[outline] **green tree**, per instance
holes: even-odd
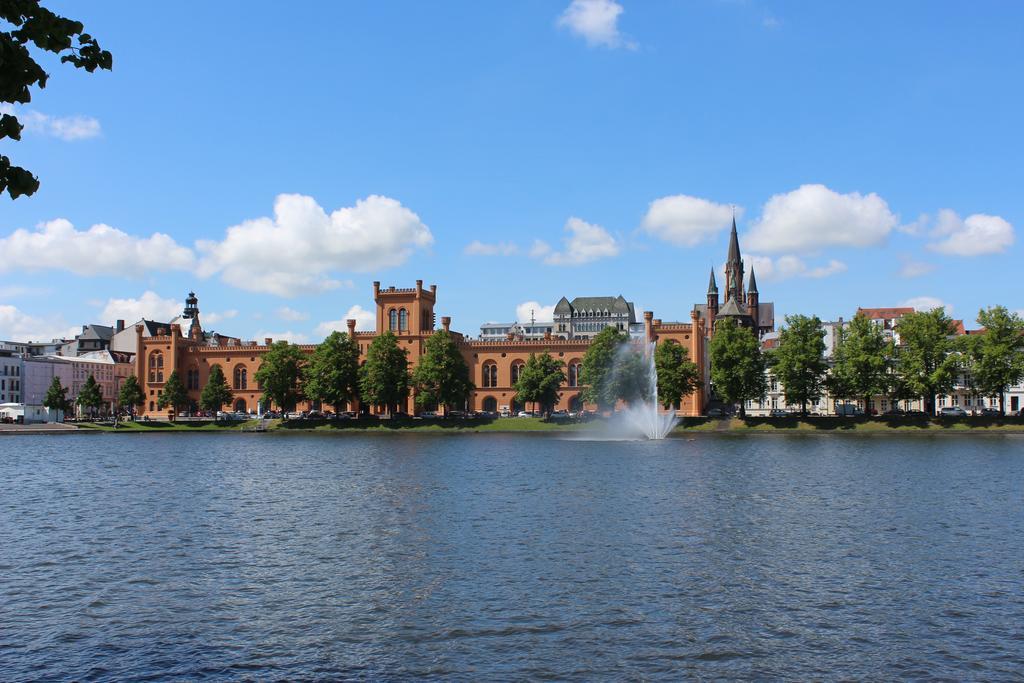
[[[164,385],[158,397],[157,404],[158,408],[162,410],[168,407],[172,408],[177,415],[184,407],[188,405],[188,394],[176,371],[171,372]]]
[[[399,346],[397,337],[389,330],[373,339],[367,352],[367,359],[360,371],[360,388],[363,399],[369,403],[384,408],[389,415],[408,398],[410,380],[408,366],[407,351]]]
[[[93,375],[90,374],[80,390],[76,401],[78,405],[87,411],[90,416],[94,417],[97,411],[103,405],[103,399],[101,390]]]
[[[308,399],[333,406],[337,412],[342,405],[353,401],[359,396],[359,349],[356,340],[346,333],[334,331],[316,348],[303,369],[303,391]]]
[[[914,395],[923,397],[926,413],[933,416],[935,412],[935,396],[949,394],[953,389],[958,369],[958,357],[951,353],[955,348],[952,337],[955,333],[954,324],[941,307],[925,312],[916,312],[905,315],[898,321],[897,330],[901,343],[897,351],[897,369],[900,379]]]
[[[416,391],[415,403],[421,407],[440,405],[460,408],[464,406],[474,386],[470,379],[469,370],[451,334],[444,330],[437,330],[424,343],[424,351],[412,376],[412,384]]]
[[[284,340],[273,343],[261,360],[261,364],[254,376],[259,385],[263,389],[262,400],[265,405],[273,404],[284,411],[292,410],[303,395],[299,385],[303,366],[306,360],[305,354],[296,346]]]
[[[765,375],[765,358],[761,351],[759,340],[753,332],[736,324],[733,320],[727,319],[717,323],[709,347],[709,354],[711,365],[711,381],[717,395],[726,403],[739,404],[740,416],[745,418],[745,404],[747,400],[763,399],[767,391],[767,383]]]
[[[585,401],[596,404],[601,411],[613,408],[618,397],[619,384],[616,380],[614,369],[620,349],[628,341],[628,336],[613,327],[606,327],[593,338],[583,358],[580,383],[586,385],[582,395]]]
[[[226,404],[230,403],[233,396],[220,364],[213,364],[206,384],[200,395],[199,404],[202,409],[213,413],[216,420],[217,413]]]
[[[2,0],[0,6],[0,103],[15,104],[28,104],[31,100],[31,87],[45,88],[49,76],[35,60],[29,50],[30,44],[43,51],[60,55],[60,61],[93,73],[97,68],[108,70],[112,69],[112,55],[101,49],[96,40],[85,32],[82,23],[59,16],[41,6],[38,0]],[[13,165],[7,156],[0,155],[0,193],[6,190],[12,199],[33,193],[39,188],[39,181],[26,169]],[[0,138],[21,139],[22,125],[12,113],[0,114]]]
[[[824,357],[825,346],[824,339],[825,333],[820,319],[816,316],[792,315],[786,317],[786,326],[780,331],[778,348],[773,353],[772,372],[783,385],[787,404],[800,404],[802,416],[807,414],[807,403],[818,400],[823,393],[826,373],[828,367]]]
[[[662,342],[657,345],[654,358],[657,375],[657,384],[658,398],[661,405],[667,409],[703,386],[700,377],[700,371],[696,364],[689,359],[687,349],[674,340],[670,339]]]
[[[133,419],[135,415],[136,408],[143,405],[145,401],[145,396],[135,375],[127,377],[119,390],[118,401],[119,406],[123,408],[127,407]]]
[[[631,404],[648,399],[656,388],[652,386],[652,380],[645,348],[630,344],[624,343],[619,348],[611,375],[612,379],[612,391],[615,398]]]
[[[836,349],[833,355],[833,368],[827,384],[834,396],[845,399],[862,397],[866,413],[869,409],[871,397],[878,394],[886,394],[895,401],[899,395],[905,393],[905,388],[900,386],[892,372],[893,345],[886,338],[882,329],[862,314],[858,314],[850,323],[848,329],[839,329]]]
[[[523,403],[531,402],[539,406],[542,413],[549,414],[558,400],[560,387],[565,381],[565,375],[563,371],[564,363],[546,351],[539,355],[532,352],[521,370],[517,381],[514,386],[516,393],[516,400]]]
[[[64,414],[70,410],[71,405],[67,397],[67,387],[63,387],[59,377],[54,376],[48,389],[43,401],[43,406],[51,410],[60,411]]]
[[[970,374],[974,385],[982,396],[999,396],[1001,412],[1005,414],[1005,392],[1024,378],[1024,320],[1018,315],[1009,311],[1002,305],[980,310],[977,321],[984,331],[980,334],[963,338],[968,342],[966,350]]]

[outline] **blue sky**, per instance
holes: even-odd
[[[36,196],[0,203],[0,338],[45,337],[84,323],[169,315],[194,287],[208,328],[248,338],[270,336],[315,341],[350,314],[372,309],[370,282],[410,286],[417,277],[439,286],[438,315],[452,315],[455,329],[476,335],[480,323],[555,304],[560,296],[623,295],[666,320],[686,320],[692,304],[703,301],[710,267],[722,267],[733,205],[748,266],[756,267],[762,300],[775,300],[778,312],[850,317],[857,306],[942,305],[969,321],[984,304],[1024,308],[1019,281],[1024,102],[1024,6],[1016,3],[829,3],[736,1],[526,0],[513,3],[301,3],[284,9],[278,2],[48,4],[83,23],[114,56],[114,71],[89,75],[48,61],[51,83],[18,111],[30,125],[21,142],[0,141],[4,152],[39,175],[43,184]]]

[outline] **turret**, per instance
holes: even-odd
[[[752,318],[754,331],[759,333],[759,295],[757,287],[756,280],[753,267],[750,274],[749,284],[747,290],[747,305],[748,315]]]
[[[719,304],[719,292],[716,281],[714,272],[714,268],[711,268],[708,291],[707,292],[707,307],[708,315],[712,320],[716,314],[717,315]]]

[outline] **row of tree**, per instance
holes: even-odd
[[[910,313],[898,321],[899,345],[886,335],[884,330],[861,314],[853,318],[848,327],[839,330],[831,363],[825,357],[824,328],[816,316],[788,315],[776,349],[763,353],[756,336],[735,324],[721,323],[716,328],[710,344],[711,377],[714,390],[723,401],[739,405],[742,416],[747,400],[763,400],[767,392],[766,369],[782,384],[787,403],[800,406],[805,415],[809,403],[817,401],[826,391],[838,400],[863,399],[866,410],[873,396],[883,396],[892,401],[923,398],[926,412],[933,415],[935,396],[951,394],[961,376],[969,383],[967,389],[975,396],[998,396],[1002,413],[1005,392],[1024,378],[1024,320],[1001,305],[980,310],[977,320],[982,329],[976,334],[958,335],[954,321],[941,309]]]

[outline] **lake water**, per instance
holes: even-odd
[[[716,436],[643,443],[586,441],[524,435],[364,435],[183,434],[0,437],[0,679],[386,679],[430,678],[451,680],[681,678],[1022,680],[1024,665],[1024,437]]]

